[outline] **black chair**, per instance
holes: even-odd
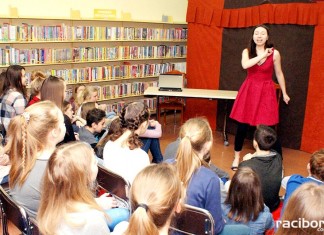
[[[204,209],[192,206],[186,204],[185,207],[181,213],[177,214],[176,215],[174,219],[170,228],[170,229],[174,231],[178,234],[203,235],[214,235],[214,220],[210,212]]]
[[[29,218],[32,229],[32,233],[30,234],[35,235],[41,235],[40,230],[39,232],[37,221],[33,218],[29,217],[31,218]]]
[[[33,233],[33,227],[32,227],[28,216],[24,208],[23,208],[16,203],[2,187],[0,187],[0,204],[2,229],[3,235],[9,235],[8,228],[8,221],[9,221],[14,225],[25,235],[32,235]]]
[[[121,203],[122,203],[124,208],[126,208],[130,209],[129,200],[129,195],[130,183],[122,177],[119,175],[111,171],[100,165],[98,165],[98,169],[97,182],[98,182],[99,188],[103,189],[111,194]]]

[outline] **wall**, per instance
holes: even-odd
[[[54,0],[56,1],[48,0],[0,0],[0,16],[4,17],[9,16],[9,6],[18,8],[19,17],[43,17],[52,18],[54,17],[69,18],[71,9],[75,10],[79,10],[82,18],[93,18],[93,9],[117,9],[117,18],[120,18],[122,12],[127,12],[131,13],[132,20],[161,21],[163,13],[165,15],[172,16],[174,22],[185,22],[188,0],[112,0]]]

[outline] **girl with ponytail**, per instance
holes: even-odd
[[[132,102],[124,106],[119,117],[120,121],[120,127],[121,131],[113,140],[109,140],[106,144],[103,151],[104,166],[110,170],[120,175],[131,183],[132,183],[137,174],[150,163],[148,155],[145,151],[140,148],[142,144],[138,136],[146,131],[150,114],[147,106],[141,102]]]
[[[139,234],[144,235],[167,235],[172,217],[175,211],[179,212],[181,208],[180,204],[180,200],[182,196],[182,186],[174,166],[165,163],[161,163],[148,166],[137,175],[131,188],[131,201],[133,212],[129,222],[128,228],[124,234],[129,235],[135,235]]]
[[[24,110],[22,114],[15,117],[10,122],[7,134],[8,143],[5,147],[5,152],[9,155],[11,166],[9,174],[9,181],[10,193],[14,200],[24,207],[31,216],[35,217],[38,209],[40,197],[40,188],[41,180],[49,158],[55,149],[57,143],[63,140],[66,131],[64,123],[64,118],[61,110],[53,103],[49,101],[37,102]]]
[[[214,230],[216,234],[220,233],[224,226],[224,221],[222,218],[221,202],[220,187],[220,181],[217,175],[209,169],[208,164],[204,161],[204,157],[209,154],[213,141],[212,130],[207,120],[203,118],[194,118],[188,120],[181,128],[179,136],[181,140],[179,145],[175,163],[180,179],[186,190],[186,203],[190,205],[202,208],[208,210],[212,215],[215,222],[215,226]]]

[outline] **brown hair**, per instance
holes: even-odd
[[[142,142],[140,141],[138,136],[135,132],[141,125],[143,123],[149,119],[150,113],[148,108],[144,103],[140,102],[133,102],[131,103],[125,104],[120,114],[120,121],[121,127],[123,131],[130,130],[131,134],[128,140],[129,147],[131,150],[142,146]]]
[[[31,78],[32,82],[30,83],[31,91],[31,97],[35,96],[39,94],[43,83],[46,78],[46,75],[41,71],[33,71],[31,75]]]
[[[92,173],[91,168],[91,159],[95,158],[92,149],[86,144],[82,142],[70,142],[70,143],[62,145],[56,149],[50,158],[45,172],[42,185],[40,206],[37,217],[39,223],[39,227],[42,234],[55,234],[59,226],[62,219],[69,225],[69,221],[67,215],[69,213],[77,212],[80,210],[74,203],[81,203],[85,205],[90,209],[102,210],[96,202],[93,193],[94,183],[91,178]],[[82,226],[83,224],[74,225],[75,226]]]
[[[179,136],[181,139],[178,149],[176,157],[176,166],[179,173],[180,181],[181,179],[186,189],[193,174],[199,167],[203,165],[208,167],[208,165],[199,155],[199,153],[203,148],[206,143],[213,140],[212,131],[208,122],[206,118],[193,118],[186,121],[181,128]]]
[[[53,102],[62,110],[63,110],[63,102],[65,94],[65,83],[63,78],[61,78],[53,76],[49,76],[49,77],[45,79],[43,83],[40,91],[41,93],[41,99],[42,101],[47,100],[49,100]]]
[[[4,95],[10,88],[15,88],[18,92],[22,93],[25,98],[26,96],[26,89],[23,85],[21,79],[22,81],[22,70],[26,70],[24,69],[26,68],[20,65],[11,65],[7,68],[6,73],[6,78],[3,87],[3,91]]]
[[[317,228],[323,228],[324,222],[323,220],[324,216],[324,185],[318,185],[314,183],[305,183],[296,189],[289,199],[287,204],[283,215],[281,221],[285,222],[289,220],[291,224],[293,221],[298,221],[302,218],[309,222],[317,221],[319,223],[319,227],[315,228],[312,226],[305,227],[301,226],[290,226],[290,228],[280,226],[276,234],[281,235],[299,235],[320,234],[321,232]]]
[[[44,150],[47,145],[48,133],[59,126],[59,114],[62,113],[54,103],[49,101],[35,103],[31,106],[26,108],[24,113],[13,118],[10,122],[7,134],[8,136],[8,142],[5,148],[5,152],[9,155],[11,163],[11,167],[9,175],[9,183],[11,188],[15,186],[17,183],[21,186],[25,181],[34,165],[36,160],[36,154]]]
[[[311,174],[317,178],[318,179],[324,182],[324,149],[320,149],[320,150],[313,153],[310,160],[310,170]]]
[[[81,119],[82,117],[85,121],[86,119],[87,113],[91,110],[95,108],[96,108],[96,102],[87,102],[83,104],[82,103],[81,110]]]
[[[250,220],[255,221],[258,217],[260,212],[264,211],[264,203],[262,193],[260,180],[258,176],[251,168],[247,167],[241,167],[235,174],[232,179],[227,197],[224,203],[230,205],[231,208],[227,216],[232,220],[246,223],[250,221]]]
[[[154,164],[146,167],[137,175],[133,182],[131,189],[131,203],[133,211],[127,230],[124,234],[135,235],[139,234],[144,235],[154,235],[159,234],[159,229],[165,226],[168,221],[170,220],[173,213],[183,194],[181,184],[174,167],[166,163],[162,163],[158,164]]]

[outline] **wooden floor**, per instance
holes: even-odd
[[[228,172],[232,177],[234,173],[230,168],[234,157],[234,148],[233,144],[234,142],[234,136],[229,134],[229,146],[224,146],[222,133],[214,131],[214,141],[211,153],[211,158],[213,163],[220,168]],[[283,148],[283,153],[284,175],[299,174],[307,176],[307,171],[306,167],[309,160],[311,154],[301,151],[285,148]],[[163,134],[160,140],[162,153],[163,154],[165,149],[168,144],[176,139],[178,135],[180,128],[179,124],[180,120],[179,114],[177,114],[176,119],[176,125],[174,125],[174,116],[170,114],[167,117],[167,121],[166,125],[163,125]],[[254,151],[252,144],[252,141],[246,140],[243,148],[241,158],[247,153],[253,153]]]

